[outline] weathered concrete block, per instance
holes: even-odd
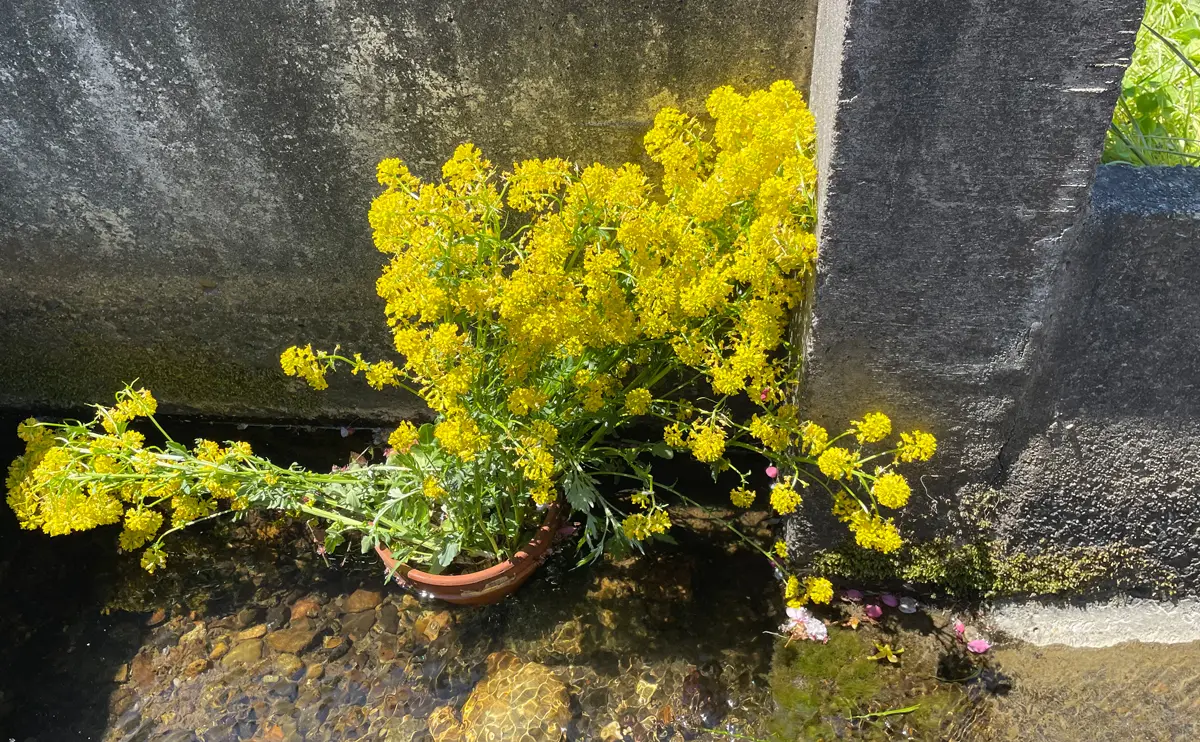
[[[1076,238],[1067,246],[1047,309],[1047,332],[1028,394],[1020,408],[1000,462],[998,527],[1015,547],[1034,549],[1043,541],[1057,546],[1098,545],[1121,542],[1138,547],[1176,574],[1186,592],[1200,590],[1200,294],[1196,248],[1200,243],[1200,168],[1100,168],[1089,212]]]
[[[401,155],[428,178],[461,141],[472,139],[500,166],[531,156],[556,155],[614,164],[641,157],[640,139],[652,119],[648,99],[696,101],[718,84],[760,85],[788,76],[807,88],[816,0],[779,6],[589,0],[493,3],[356,0],[333,4],[275,0],[190,3],[15,0],[0,21],[0,296],[0,406],[73,405],[106,398],[121,381],[139,377],[158,392],[168,408],[224,415],[387,419],[416,410],[414,399],[375,394],[349,381],[319,395],[292,384],[277,369],[277,352],[296,341],[343,345],[377,358],[391,347],[373,284],[382,259],[371,247],[366,218],[376,161]]]
[[[820,5],[812,98],[818,122],[822,172],[819,275],[809,333],[806,403],[813,418],[837,425],[872,408],[889,412],[900,428],[922,427],[939,435],[939,457],[914,486],[918,494],[903,525],[918,533],[945,528],[949,505],[964,486],[998,480],[1038,369],[1037,353],[1048,319],[1048,301],[1064,249],[1084,207],[1143,7],[1138,0],[1071,0],[1067,2],[918,0],[903,3],[827,0]],[[794,541],[825,545],[845,531],[821,516],[827,505],[814,503],[792,529]]]

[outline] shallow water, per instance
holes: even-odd
[[[259,518],[209,529],[176,542],[166,572],[151,577],[113,551],[113,533],[95,532],[54,539],[16,531],[10,512],[1,511],[0,528],[0,741],[221,742],[240,740],[354,740],[451,742],[507,734],[503,719],[448,731],[439,719],[455,727],[466,700],[485,706],[497,688],[515,693],[518,724],[542,716],[555,721],[547,739],[570,740],[656,740],[943,739],[1016,740],[1175,739],[1194,737],[1200,646],[1129,645],[1102,650],[1030,647],[1002,642],[984,659],[968,655],[953,634],[951,611],[888,612],[879,623],[866,621],[860,604],[840,603],[820,613],[830,624],[830,643],[788,642],[777,635],[782,616],[777,583],[762,557],[743,552],[695,511],[674,514],[694,528],[677,530],[678,545],[661,544],[639,559],[613,559],[576,569],[570,547],[562,548],[517,595],[496,606],[466,609],[427,602],[382,581],[382,567],[371,557],[324,559],[301,526]],[[291,439],[251,432],[258,447],[294,454],[301,439],[313,448],[295,455],[316,467],[365,442],[366,432],[344,440],[333,431]],[[518,680],[483,683],[490,655],[502,650],[533,666]],[[868,659],[878,642],[905,649],[897,665]],[[772,522],[752,513],[742,525],[769,538]]]

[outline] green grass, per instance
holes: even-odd
[[[1103,162],[1120,162],[1136,165],[1200,165],[1200,0],[1148,0],[1144,20],[1138,34],[1131,64],[1124,77],[1122,90],[1107,137],[1103,157]]]

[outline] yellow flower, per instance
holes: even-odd
[[[774,544],[773,549],[774,553],[780,558],[787,558],[788,554],[788,550],[785,542],[781,540],[777,540]]]
[[[724,452],[726,439],[724,430],[714,422],[694,428],[689,435],[688,444],[695,458],[703,462],[713,462],[720,458]]]
[[[280,363],[285,374],[289,376],[295,376],[305,379],[312,388],[319,390],[328,389],[328,384],[325,379],[326,368],[310,344],[302,348],[296,346],[290,347],[281,354]]]
[[[911,492],[911,488],[903,476],[895,472],[888,472],[877,477],[871,489],[871,493],[879,503],[885,507],[896,509],[904,506],[908,502]]]
[[[379,162],[377,169],[377,179],[379,184],[392,189],[401,188],[405,190],[415,190],[419,185],[419,181],[411,174],[406,166],[397,158],[388,158]]]
[[[892,427],[890,419],[883,413],[867,413],[861,421],[851,421],[855,431],[855,436],[860,444],[880,441],[890,435]]]
[[[936,453],[937,443],[933,435],[915,429],[910,433],[901,433],[901,443],[897,452],[897,459],[907,462],[918,461],[927,461]]]
[[[787,430],[776,425],[769,419],[756,414],[752,418],[749,427],[750,434],[759,440],[770,449],[776,451],[783,451],[789,444],[790,436]]]
[[[418,430],[411,422],[403,421],[397,427],[389,436],[388,443],[394,450],[400,453],[406,453],[412,449],[414,445],[418,442],[419,434]]]
[[[683,431],[680,423],[676,422],[668,426],[664,429],[664,441],[673,448],[681,449],[685,447],[685,443],[683,435]]]
[[[520,387],[509,393],[507,404],[511,413],[518,416],[524,416],[544,405],[548,399],[547,395],[535,389]]]
[[[885,520],[877,516],[858,511],[851,516],[849,524],[850,530],[854,533],[856,542],[860,547],[886,553],[890,553],[900,549],[903,543],[898,530],[891,519]]]
[[[832,585],[828,579],[817,577],[809,577],[804,580],[805,589],[805,593],[808,599],[814,603],[823,604],[828,604],[832,600],[833,594]]]
[[[367,364],[365,378],[369,386],[377,390],[381,390],[386,386],[393,386],[398,385],[398,381],[401,371],[390,361],[383,361],[373,364]]]
[[[639,513],[627,516],[622,522],[622,528],[627,538],[631,540],[642,541],[648,539],[651,535],[664,533],[671,527],[671,522],[666,511],[659,508],[644,514]]]
[[[804,605],[807,601],[807,595],[802,591],[799,579],[795,576],[789,576],[785,584],[784,595],[785,605],[790,608],[798,608]]]
[[[772,488],[770,500],[772,506],[777,513],[781,515],[794,513],[802,501],[800,496],[789,482],[777,482]]]
[[[531,159],[514,165],[512,173],[505,176],[507,182],[506,197],[509,207],[524,212],[539,211],[545,208],[558,193],[566,182],[571,170],[571,164],[561,159],[554,158],[545,160]]]
[[[490,441],[489,437],[482,433],[474,420],[467,416],[455,415],[437,424],[434,430],[435,437],[446,451],[457,456],[465,462],[474,459],[475,455],[486,447]]]
[[[423,495],[430,500],[439,500],[445,497],[447,493],[435,477],[430,476],[424,479],[422,489]]]
[[[642,415],[648,413],[652,400],[652,396],[649,390],[642,388],[636,388],[631,390],[626,394],[625,401],[625,407],[627,412],[632,415]]]
[[[811,455],[817,455],[823,452],[828,445],[829,435],[825,428],[810,421],[805,423],[801,429],[801,440],[804,451]]]
[[[739,487],[732,490],[730,494],[731,503],[738,507],[745,508],[750,507],[754,502],[757,494],[753,491],[744,487]]]
[[[831,479],[837,480],[850,477],[858,468],[859,464],[856,455],[847,449],[840,447],[829,447],[818,457],[817,464],[821,472]]]

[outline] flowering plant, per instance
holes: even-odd
[[[31,448],[15,466],[8,499],[25,525],[53,533],[123,520],[122,549],[151,544],[142,562],[151,568],[162,561],[159,505],[173,508],[172,529],[225,510],[254,506],[290,510],[328,522],[331,547],[348,531],[360,533],[364,551],[372,544],[388,545],[398,557],[443,569],[456,559],[502,560],[519,548],[542,517],[538,510],[561,497],[585,520],[579,546],[594,557],[613,539],[636,546],[670,529],[669,503],[691,498],[653,478],[651,460],[683,452],[742,481],[729,497],[742,509],[756,502],[749,475],[728,456],[733,449],[760,454],[771,462],[770,506],[781,515],[796,511],[803,490],[815,482],[862,546],[884,552],[900,547],[895,523],[881,513],[904,506],[910,490],[895,464],[929,459],[937,444],[926,432],[903,433],[895,447],[873,453],[864,449],[891,436],[891,421],[881,413],[868,414],[836,438],[800,415],[786,332],[790,315],[806,301],[816,258],[814,131],[813,117],[790,81],[747,95],[719,87],[706,100],[713,128],[674,108],[662,108],[645,138],[646,152],[662,171],[656,187],[637,164],[579,167],[559,159],[529,160],[500,175],[472,144],[461,145],[443,167],[441,183],[424,183],[395,158],[381,161],[376,177],[384,189],[369,211],[375,246],[390,259],[377,283],[402,364],[305,346],[288,348],[280,357],[283,371],[323,390],[328,372],[344,367],[376,389],[398,386],[422,397],[437,417],[421,429],[404,421],[391,433],[384,461],[326,475],[275,467],[242,444],[150,447],[124,426],[136,415],[154,415],[150,393],[126,389],[114,409],[101,408],[94,423],[30,423],[22,430]],[[788,603],[827,602],[833,592],[827,580],[792,576],[785,587]],[[598,477],[634,482],[626,498],[603,493]],[[782,570],[787,548],[761,549]],[[636,433],[654,426],[663,432],[652,441]]]

